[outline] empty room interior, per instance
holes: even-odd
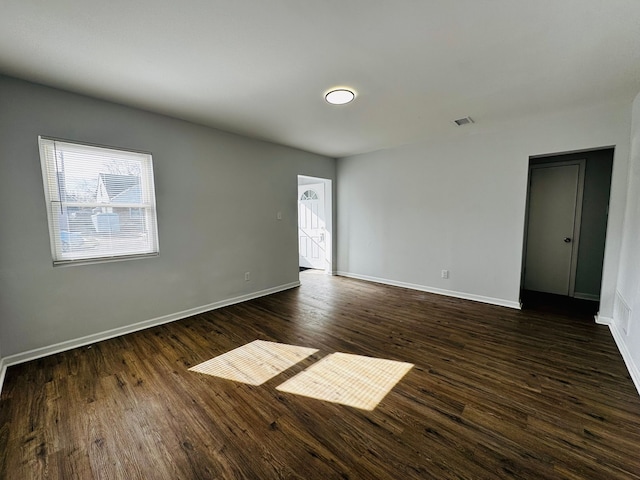
[[[128,2],[8,0],[0,16],[0,346],[0,479],[608,479],[640,479],[640,1],[634,0],[504,0],[297,2],[290,1]]]

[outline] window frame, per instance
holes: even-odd
[[[120,261],[143,258],[155,257],[159,256],[159,246],[157,212],[155,197],[155,184],[152,152],[96,144],[40,135],[38,141],[43,183],[52,260],[54,266],[65,266]],[[111,152],[116,159],[120,153],[122,161],[128,157],[138,157],[141,162],[141,171],[139,177],[142,203],[101,203],[97,201],[68,201],[60,198],[60,178],[55,149],[56,142],[67,145],[69,149],[86,150],[88,157],[90,149],[95,152],[99,150]],[[148,236],[148,247],[139,252],[132,249],[122,252],[102,252],[93,255],[84,253],[72,255],[65,251],[63,246],[62,231],[59,225],[59,217],[53,210],[58,208],[66,213],[67,207],[94,208],[119,208],[140,209],[145,226],[144,230]],[[52,156],[50,150],[53,146],[54,151]],[[68,235],[73,234],[69,230]]]

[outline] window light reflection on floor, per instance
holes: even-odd
[[[190,371],[206,374],[252,385],[260,385],[281,373],[319,350],[303,347],[259,340],[256,340],[190,368]]]
[[[277,387],[279,391],[345,405],[365,410],[373,410],[414,365],[409,363],[337,352],[325,357],[302,372]],[[318,351],[317,349],[259,340],[249,343],[190,368],[190,371],[201,373],[252,385],[262,384]]]
[[[414,365],[409,363],[342,353],[333,353],[314,364],[299,374],[278,386],[276,390],[349,406],[365,410],[374,410],[379,403]]]

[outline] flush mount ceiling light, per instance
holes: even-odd
[[[354,92],[348,89],[340,88],[342,89],[335,89],[328,92],[325,96],[326,101],[331,104],[335,105],[339,105],[346,104],[354,100],[355,96]]]

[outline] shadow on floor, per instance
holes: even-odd
[[[585,300],[565,296],[526,290],[521,290],[521,299],[523,306],[523,310],[536,311],[558,314],[566,316],[582,318],[588,318],[592,320],[599,310],[599,302],[595,301]]]

